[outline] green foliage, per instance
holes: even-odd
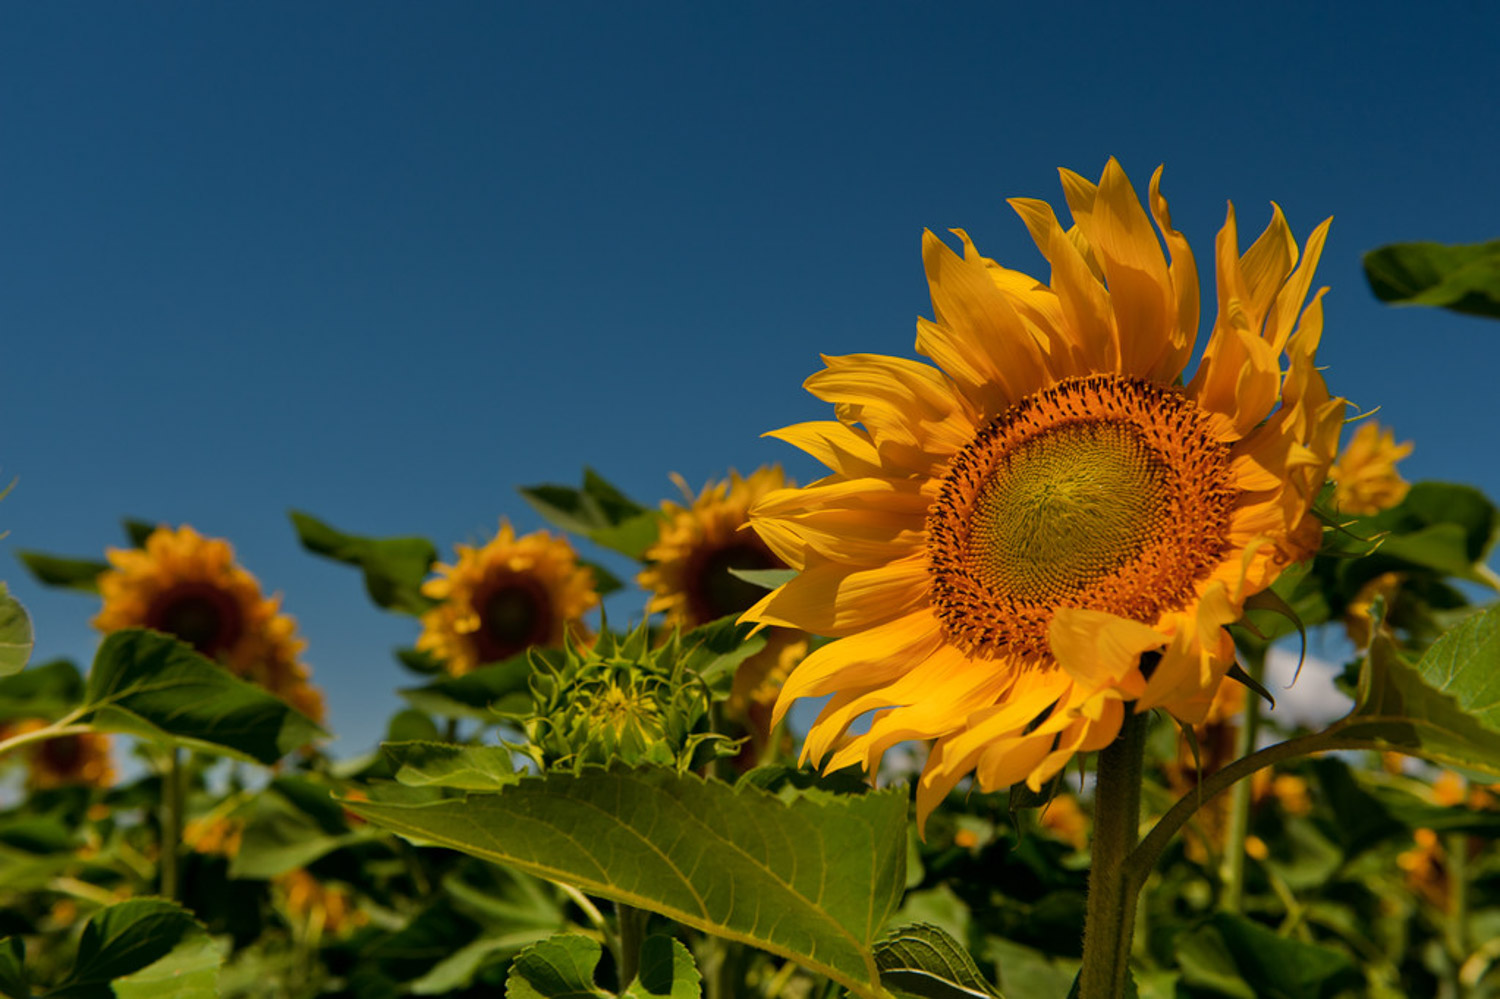
[[[24,966],[25,951],[23,941],[18,937],[0,938],[0,994],[10,999],[30,999],[32,994],[29,976]]]
[[[48,999],[111,999],[115,996],[140,997],[160,995],[194,999],[209,999],[217,995],[216,982],[219,959],[203,929],[185,909],[164,899],[142,898],[118,903],[96,913],[84,927],[71,973],[55,988],[45,994]]]
[[[151,741],[174,744],[269,764],[312,740],[326,735],[315,723],[260,688],[236,678],[182,642],[160,633],[142,629],[126,629],[108,635],[97,652],[85,689],[81,717],[99,730],[132,734]]]
[[[1463,767],[1500,775],[1500,679],[1494,667],[1500,647],[1500,604],[1474,615],[1434,643],[1415,666],[1405,663],[1388,636],[1376,635],[1365,668],[1361,672],[1355,710],[1327,730],[1338,739],[1376,740],[1390,748],[1452,766]]]
[[[447,846],[544,877],[570,882],[590,893],[663,914],[686,925],[758,946],[825,974],[862,994],[870,994],[879,974],[870,948],[875,934],[899,902],[903,884],[907,806],[905,795],[886,792],[833,800],[799,799],[787,804],[766,793],[658,768],[627,771],[589,770],[527,778],[498,792],[416,806],[346,801],[351,810],[408,838]]]
[[[31,622],[23,606],[10,595],[4,583],[0,583],[0,678],[23,670],[30,658],[34,643]]]
[[[16,555],[37,581],[45,585],[95,594],[99,593],[97,581],[98,576],[110,568],[108,563],[94,560],[64,558],[33,551],[19,550]]]
[[[1360,977],[1352,960],[1338,951],[1289,939],[1243,917],[1219,912],[1193,931],[1177,936],[1177,955],[1182,971],[1182,982],[1188,997],[1226,996],[1235,999],[1332,999],[1360,985]]]
[[[437,742],[382,743],[382,751],[390,760],[395,771],[396,780],[405,785],[417,787],[436,786],[465,790],[492,791],[511,785],[523,776],[516,771],[511,750],[503,747],[460,745]]]
[[[519,492],[544,519],[562,529],[585,537],[603,547],[639,560],[657,539],[662,515],[634,502],[592,470],[585,467],[582,487],[577,489],[555,484],[546,484],[520,488]]]
[[[1000,995],[987,982],[968,953],[952,937],[936,926],[918,923],[893,932],[880,941],[874,951],[882,985],[902,999],[999,999]]]
[[[457,677],[445,677],[420,687],[403,689],[398,692],[415,708],[448,718],[469,718],[491,723],[497,721],[499,715],[524,714],[531,706],[529,686],[534,658],[550,661],[562,655],[557,650],[533,650],[530,654],[523,652],[500,663],[483,667]]]
[[[331,798],[329,785],[300,777],[285,776],[274,779],[263,792],[255,796],[246,814],[240,848],[230,864],[230,877],[262,879],[274,877],[304,866],[333,851],[369,838],[368,832],[351,828],[340,806]]]
[[[373,538],[342,532],[306,513],[292,510],[290,517],[303,547],[309,551],[361,569],[369,596],[379,607],[402,613],[420,616],[436,603],[421,593],[420,587],[438,557],[436,548],[427,539],[416,537]]]
[[[1448,245],[1431,242],[1391,244],[1366,253],[1363,258],[1364,271],[1372,291],[1381,301],[1393,304],[1437,306],[1461,313],[1500,319],[1500,240],[1480,244]]]
[[[37,718],[54,720],[72,710],[82,701],[84,685],[82,677],[72,663],[65,660],[55,660],[0,679],[0,721],[23,718]]]
[[[604,950],[596,940],[576,934],[562,934],[537,943],[518,954],[511,967],[506,986],[508,999],[611,999],[615,995],[596,984],[596,971]],[[638,977],[620,994],[620,999],[697,999],[701,996],[700,977],[688,951],[680,942],[666,936],[651,936],[642,945]]]

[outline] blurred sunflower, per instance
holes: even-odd
[[[772,551],[801,574],[757,603],[744,618],[842,638],[808,655],[782,688],[778,715],[797,698],[832,694],[808,735],[803,754],[831,769],[858,762],[873,770],[888,747],[907,739],[936,739],[917,789],[921,820],[968,773],[987,791],[1023,781],[1036,790],[1076,753],[1103,748],[1119,733],[1125,713],[1162,707],[1190,724],[1203,718],[1235,651],[1225,626],[1241,617],[1245,600],[1320,546],[1321,526],[1309,510],[1335,452],[1345,401],[1331,398],[1313,359],[1322,329],[1321,291],[1303,308],[1329,223],[1315,229],[1302,255],[1278,207],[1263,235],[1241,256],[1232,206],[1217,241],[1218,317],[1197,373],[1182,385],[1199,318],[1197,270],[1188,242],[1173,227],[1155,172],[1149,205],[1172,256],[1169,266],[1147,213],[1113,158],[1097,185],[1067,170],[1061,176],[1074,224],[1065,231],[1044,201],[1012,200],[1052,269],[1050,287],[980,256],[961,229],[962,258],[929,232],[922,248],[936,319],[918,321],[917,348],[939,366],[879,355],[832,357],[804,384],[812,394],[835,405],[836,420],[798,424],[773,433],[820,459],[833,473],[805,488],[771,492],[751,509],[751,523]],[[873,711],[868,732],[847,735],[851,722]]]
[[[423,631],[415,645],[442,658],[451,674],[461,675],[511,657],[532,646],[561,647],[566,633],[582,636],[581,616],[599,603],[592,570],[579,564],[569,541],[541,530],[518,538],[509,522],[502,519],[498,536],[482,547],[456,545],[457,562],[435,566],[438,576],[423,583],[422,592],[440,603],[422,617]]]
[[[297,660],[306,643],[295,636],[295,620],[279,611],[280,596],[264,597],[255,578],[235,562],[232,546],[224,539],[206,538],[185,524],[182,528],[157,527],[139,549],[110,549],[105,553],[113,568],[98,576],[103,605],[92,624],[104,633],[141,626],[173,635],[241,677],[259,685],[317,721],[324,719],[322,694],[311,684],[308,669]]]
[[[34,791],[74,785],[102,788],[112,785],[116,775],[112,762],[110,738],[103,733],[86,732],[66,735],[32,743],[23,749],[27,770],[26,785]],[[0,723],[0,741],[46,728],[48,723],[40,719],[27,719],[11,723]]]
[[[652,594],[647,611],[664,614],[667,625],[689,630],[731,614],[744,613],[765,593],[764,589],[732,575],[730,570],[763,570],[788,568],[757,535],[747,529],[750,508],[768,494],[789,487],[779,466],[769,466],[743,477],[731,470],[729,479],[709,483],[695,496],[680,477],[674,477],[687,502],[685,506],[668,500],[661,503],[665,519],[656,542],[644,553],[647,566],[637,577],[637,582]],[[785,678],[807,652],[806,635],[794,629],[773,628],[765,648],[739,665],[727,709],[732,716],[743,717],[758,706],[769,708]]]
[[[1371,515],[1398,505],[1405,497],[1410,487],[1396,470],[1396,464],[1412,452],[1414,445],[1410,442],[1396,444],[1393,431],[1369,420],[1359,426],[1330,469],[1329,474],[1335,485],[1335,503],[1341,512],[1363,516]]]

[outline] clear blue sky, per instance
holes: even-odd
[[[416,623],[371,608],[355,572],[302,553],[285,516],[298,506],[356,532],[426,534],[442,546],[490,534],[501,514],[537,527],[515,485],[574,480],[588,463],[645,502],[672,495],[671,470],[693,482],[778,459],[805,480],[811,463],[760,432],[828,412],[799,388],[821,351],[910,354],[916,316],[930,313],[918,252],[921,229],[966,226],[985,253],[1046,278],[1045,267],[1004,198],[1023,194],[1061,202],[1056,166],[1094,175],[1115,154],[1141,189],[1160,162],[1175,221],[1194,243],[1211,301],[1212,239],[1232,198],[1249,242],[1278,200],[1300,239],[1327,214],[1336,218],[1319,280],[1331,286],[1322,358],[1330,385],[1417,442],[1408,477],[1469,481],[1500,497],[1500,452],[1492,433],[1500,324],[1374,303],[1358,270],[1360,252],[1394,240],[1474,242],[1500,237],[1499,10],[1494,4],[1149,4],[1127,9],[1045,4],[194,3],[7,4],[0,11],[0,323],[6,355],[0,476],[20,481],[0,508],[6,578],[35,616],[39,656],[91,657],[96,600],[37,588],[10,557],[16,547],[94,556],[118,540],[121,515],[183,523],[233,540],[243,561],[298,619],[345,754],[372,744],[406,682],[388,649],[414,640]]]

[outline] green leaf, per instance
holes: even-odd
[[[54,660],[4,678],[0,680],[0,720],[20,718],[42,718],[51,722],[76,707],[81,701],[84,687],[83,680],[76,667],[68,660]]]
[[[548,522],[566,531],[584,536],[604,547],[638,560],[657,539],[662,515],[634,502],[592,470],[585,467],[583,487],[579,489],[553,484],[523,487],[518,490],[531,506]]]
[[[240,848],[229,865],[232,878],[268,879],[305,866],[333,851],[368,838],[368,833],[350,828],[339,805],[330,795],[326,786],[299,777],[279,777],[254,799],[243,830]]]
[[[121,732],[148,739],[269,764],[326,733],[310,720],[260,688],[235,677],[175,638],[144,629],[125,629],[108,635],[98,650],[85,687],[85,719],[102,731]]]
[[[605,596],[623,589],[624,585],[614,574],[600,564],[594,561],[579,559],[577,564],[590,570],[593,575],[595,592],[601,597]]]
[[[523,776],[515,770],[511,750],[502,747],[462,745],[425,741],[382,743],[381,750],[390,759],[398,782],[410,786],[438,786],[469,790],[493,791],[514,784]]]
[[[62,558],[35,551],[19,550],[16,555],[37,581],[45,585],[81,591],[95,594],[99,592],[97,582],[98,575],[110,569],[109,563],[92,560]]]
[[[731,567],[726,570],[733,576],[753,585],[768,590],[773,590],[785,584],[798,575],[798,571],[794,569],[739,569]]]
[[[1435,306],[1466,314],[1500,319],[1500,240],[1480,244],[1448,245],[1431,242],[1391,244],[1366,253],[1363,258],[1364,270],[1372,291],[1381,301],[1393,304]]]
[[[1391,749],[1452,766],[1470,768],[1500,775],[1500,669],[1500,604],[1472,616],[1434,642],[1416,666],[1407,665],[1387,636],[1377,631],[1366,664],[1361,671],[1355,707],[1351,714],[1333,724],[1328,731],[1342,739],[1380,741]]]
[[[1362,977],[1352,960],[1343,953],[1282,936],[1246,918],[1219,912],[1195,930],[1180,932],[1176,939],[1177,954],[1189,995],[1212,995],[1251,999],[1328,999],[1362,983]]]
[[[532,704],[529,683],[533,668],[527,651],[499,663],[483,667],[457,677],[447,677],[421,687],[400,689],[399,694],[417,709],[445,717],[467,717],[491,723],[497,721],[497,713],[508,714],[525,712]],[[547,650],[533,650],[534,654],[545,655]]]
[[[419,616],[432,608],[436,602],[420,593],[420,587],[438,557],[436,548],[427,539],[416,537],[371,538],[342,532],[306,513],[292,510],[290,516],[302,544],[309,551],[362,569],[368,594],[377,605],[388,610]]]
[[[1051,955],[1013,941],[998,937],[988,937],[981,956],[995,966],[999,988],[1013,999],[1066,996],[1078,974],[1080,963],[1078,959]]]
[[[506,999],[609,999],[610,994],[595,984],[594,974],[602,955],[602,946],[597,940],[576,934],[560,934],[531,946],[517,955],[512,964],[506,983]]]
[[[127,517],[122,520],[122,525],[130,544],[136,548],[144,548],[148,539],[157,530],[157,525],[140,519]]]
[[[445,670],[443,661],[432,653],[414,648],[397,648],[393,653],[400,664],[415,673],[426,676],[443,674]]]
[[[189,938],[159,960],[133,974],[115,980],[111,986],[117,999],[216,999],[219,995],[219,972],[223,959],[219,946],[205,935],[198,939]]]
[[[653,935],[645,940],[642,945],[637,977],[621,995],[621,999],[698,999],[702,996],[701,979],[691,954],[680,941],[665,935]]]
[[[10,595],[4,583],[0,581],[0,677],[20,672],[29,660],[34,644],[31,622],[23,606]]]
[[[576,775],[558,772],[527,778],[495,794],[478,794],[421,805],[345,802],[351,811],[411,839],[439,844],[546,878],[573,884],[589,893],[657,912],[700,930],[738,940],[794,960],[866,996],[875,993],[878,971],[870,950],[874,935],[900,901],[903,883],[908,798],[900,789],[834,799],[799,798],[787,804],[764,792],[663,769],[589,770]]]
[[[31,993],[29,977],[24,966],[24,941],[19,937],[6,937],[0,940],[0,996],[4,996],[8,999],[30,999]]]
[[[750,633],[755,626],[750,624],[739,625],[736,615],[729,615],[689,631],[681,638],[682,646],[686,651],[683,657],[683,668],[698,673],[718,699],[727,697],[732,689],[734,675],[740,664],[763,649],[768,639],[765,630],[751,637]]]
[[[111,982],[146,969],[172,954],[185,944],[196,944],[206,940],[206,932],[187,911],[172,902],[157,898],[139,898],[116,904],[101,910],[89,919],[81,936],[72,971],[59,987],[46,994],[51,999],[92,999],[112,996]],[[136,997],[147,994],[137,991]]]
[[[986,980],[967,951],[939,927],[919,922],[891,933],[876,946],[875,954],[882,985],[900,997],[918,997],[922,999],[999,999],[999,994]]]

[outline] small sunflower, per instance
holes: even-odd
[[[518,538],[509,521],[501,520],[498,536],[482,547],[455,545],[456,563],[436,565],[437,576],[423,584],[422,592],[440,603],[422,617],[423,630],[416,647],[434,654],[446,662],[449,672],[458,676],[514,656],[532,646],[559,647],[571,629],[582,635],[580,617],[599,603],[592,570],[580,565],[569,541],[541,530]]]
[[[750,508],[766,496],[790,486],[779,467],[769,465],[744,478],[731,470],[729,479],[708,483],[695,497],[680,478],[676,479],[688,502],[686,506],[668,500],[661,504],[665,519],[656,543],[645,552],[647,567],[637,577],[638,584],[652,593],[647,613],[663,613],[667,624],[689,630],[728,615],[744,613],[764,595],[764,590],[731,574],[730,570],[760,570],[788,568],[757,534],[747,529]],[[738,667],[728,707],[731,714],[742,716],[755,705],[770,705],[792,667],[807,654],[806,635],[793,629],[777,628],[770,631],[766,647]]]
[[[280,596],[264,597],[255,578],[235,562],[232,546],[224,539],[203,537],[188,525],[174,530],[162,525],[150,534],[140,549],[110,549],[105,553],[112,567],[98,577],[103,606],[91,623],[103,633],[142,626],[173,635],[241,677],[259,685],[317,721],[324,719],[322,694],[311,684],[308,670],[297,658],[306,644],[295,635],[295,620],[279,611]]]
[[[917,349],[938,365],[870,354],[831,358],[804,384],[834,408],[836,420],[800,424],[772,433],[819,458],[832,473],[807,487],[771,492],[751,509],[751,523],[772,551],[801,574],[757,603],[744,618],[840,638],[805,658],[780,692],[778,716],[797,698],[832,695],[808,734],[803,755],[834,769],[858,762],[873,770],[887,748],[908,739],[935,739],[917,791],[921,819],[968,773],[989,791],[1022,781],[1037,790],[1076,753],[1100,749],[1115,739],[1126,713],[1162,707],[1189,724],[1202,719],[1235,653],[1226,626],[1241,616],[1245,600],[1320,547],[1321,525],[1309,512],[1335,452],[1345,401],[1330,397],[1314,359],[1322,327],[1321,291],[1304,307],[1329,223],[1317,227],[1301,253],[1278,207],[1262,236],[1242,255],[1232,206],[1217,241],[1218,316],[1197,372],[1183,383],[1200,319],[1196,263],[1152,177],[1149,216],[1118,163],[1110,160],[1098,185],[1068,170],[1061,177],[1074,224],[1065,230],[1043,201],[1012,200],[1053,271],[1048,285],[982,257],[961,229],[962,257],[929,232],[922,247],[936,317],[918,322]],[[868,731],[851,736],[850,723],[873,713]],[[1152,215],[1172,255],[1169,265],[1151,223]]]
[[[23,749],[27,769],[26,783],[29,789],[40,790],[77,785],[99,788],[109,787],[115,779],[109,736],[101,733],[87,732],[65,735],[33,743]],[[40,719],[28,719],[12,723],[0,723],[0,740],[47,728],[47,723]]]
[[[1396,444],[1393,430],[1371,421],[1361,424],[1330,469],[1329,474],[1335,485],[1335,503],[1341,512],[1363,516],[1375,514],[1398,505],[1405,497],[1410,487],[1396,470],[1396,464],[1412,452],[1414,445],[1410,442]]]

